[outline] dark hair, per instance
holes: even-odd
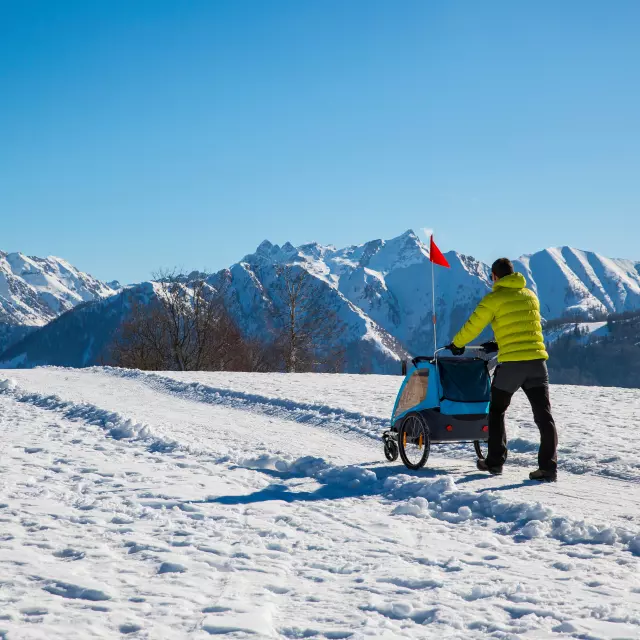
[[[496,278],[500,279],[506,276],[514,273],[514,268],[512,262],[507,258],[500,258],[494,262],[491,269]]]

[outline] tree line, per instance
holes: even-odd
[[[338,372],[345,368],[345,352],[342,339],[346,329],[334,311],[323,304],[319,289],[320,283],[304,269],[294,264],[277,267],[275,283],[269,290],[263,334],[251,336],[244,335],[229,310],[226,302],[229,283],[223,279],[212,285],[204,274],[193,273],[187,276],[174,270],[157,272],[153,277],[154,295],[148,300],[131,300],[129,313],[115,335],[106,360],[116,366],[146,370],[205,371],[235,371]]]

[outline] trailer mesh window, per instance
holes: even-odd
[[[429,378],[429,371],[426,369],[418,369],[412,373],[405,385],[395,411],[394,418],[399,415],[423,402],[426,398]]]

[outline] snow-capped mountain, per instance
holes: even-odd
[[[27,368],[45,365],[84,367],[92,365],[108,364],[111,345],[116,332],[129,315],[133,303],[142,304],[149,304],[156,294],[154,283],[146,282],[126,289],[107,297],[100,297],[85,303],[80,303],[71,310],[56,318],[38,330],[30,332],[27,336],[5,349],[0,356],[0,368]]]
[[[229,268],[209,277],[209,283],[225,292],[226,305],[245,337],[268,340],[275,302],[274,292],[280,266],[289,265],[308,272],[315,296],[322,306],[337,316],[346,329],[340,340],[346,354],[346,371],[397,372],[399,359],[406,354],[427,354],[433,352],[432,295],[431,267],[428,248],[411,230],[388,241],[376,240],[343,249],[312,243],[296,247],[289,243],[279,246],[265,240],[256,250]],[[577,315],[583,320],[598,320],[603,314],[640,309],[640,262],[605,258],[597,254],[565,247],[545,250],[514,260],[516,268],[524,273],[530,286],[540,297],[543,316],[548,320]],[[2,354],[2,361],[23,366],[48,363],[81,366],[99,363],[104,357],[103,350],[127,308],[117,295],[102,303],[92,302],[76,310],[24,340]],[[465,321],[477,303],[491,289],[490,266],[468,256],[452,251],[445,254],[452,268],[435,267],[438,345],[445,345]],[[84,288],[73,288],[62,279],[66,291],[84,291],[85,298],[98,298],[114,293],[113,289],[73,270],[86,279]],[[36,293],[37,278],[25,279],[21,279]],[[59,296],[60,304],[72,305],[73,298]],[[48,261],[30,262],[50,274],[42,265]],[[31,295],[20,299],[38,300],[37,296]],[[50,316],[55,316],[54,307],[49,304]],[[73,268],[61,261],[57,261],[68,270]],[[66,344],[64,349],[53,346]]]
[[[326,304],[337,312],[343,321],[351,323],[351,338],[358,336],[368,344],[377,345],[373,352],[384,351],[394,339],[411,354],[427,352],[433,344],[431,269],[428,249],[411,230],[389,241],[375,240],[362,245],[338,249],[313,243],[294,248],[289,242],[280,247],[265,240],[256,250],[230,269],[231,311],[241,302],[233,314],[243,330],[250,333],[261,330],[261,322],[255,323],[263,314],[275,276],[275,266],[281,264],[295,264],[305,269],[322,284],[320,288]],[[462,322],[480,298],[490,289],[489,268],[472,258],[452,252],[447,254],[452,269],[437,269],[436,281],[439,343],[445,343],[454,328]],[[401,349],[391,348],[397,354]]]
[[[273,308],[278,305],[278,297],[274,294],[278,277],[277,266],[283,264],[293,264],[310,272],[310,286],[319,308],[327,310],[336,317],[344,329],[338,340],[345,353],[347,372],[389,372],[399,370],[399,360],[406,354],[398,340],[381,326],[362,309],[348,299],[333,282],[313,272],[313,265],[304,262],[297,250],[290,251],[291,245],[280,248],[269,245],[267,251],[273,259],[266,257],[264,251],[267,246],[264,242],[257,253],[249,256],[229,269],[210,277],[211,284],[224,292],[227,308],[245,336],[261,340],[268,339],[273,316]]]
[[[569,315],[578,315],[583,318],[589,319],[602,314],[613,313],[620,313],[640,308],[640,262],[607,258],[593,252],[582,251],[568,247],[548,249],[528,256],[522,257],[514,263],[515,267],[525,275],[530,287],[539,295],[543,314],[548,320]]]
[[[104,283],[80,271],[62,259],[54,257],[42,258],[26,256],[20,253],[7,253],[0,251],[0,350],[14,340],[21,337],[33,329],[45,325],[59,315],[81,303],[104,298],[116,292]]]

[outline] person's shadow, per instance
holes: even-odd
[[[374,466],[379,463],[364,463],[357,466],[374,472],[377,479],[370,482],[360,482],[356,485],[344,484],[333,482],[324,485],[313,491],[292,491],[283,481],[298,478],[314,478],[308,476],[267,469],[257,469],[259,472],[281,481],[272,484],[259,491],[244,495],[221,496],[208,499],[202,502],[230,505],[247,504],[269,501],[282,501],[290,503],[301,501],[335,500],[384,494],[384,481],[391,477],[399,475],[407,475],[417,479],[426,478],[433,478],[448,475],[450,470],[433,467],[416,471],[412,471],[398,464],[394,465],[384,465]]]

